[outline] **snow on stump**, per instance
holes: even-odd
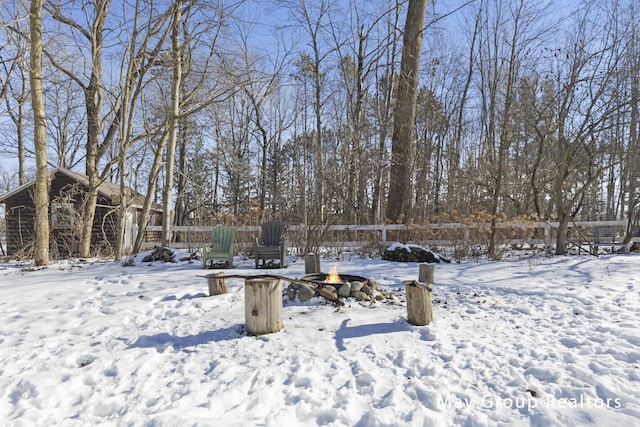
[[[434,266],[425,264],[419,265],[419,281],[407,281],[403,282],[405,286],[408,318],[409,323],[415,326],[423,326],[427,325],[433,321],[433,314],[431,297],[432,287],[434,280]]]
[[[310,254],[305,255],[305,275],[312,274],[316,274],[320,273],[320,259],[319,254],[310,253]]]
[[[208,282],[209,295],[211,296],[228,293],[225,276],[223,272],[219,272],[205,276],[207,278]]]
[[[250,279],[245,279],[245,326],[248,335],[259,335],[277,332],[283,328],[282,313],[282,287],[280,279],[274,279],[252,278]]]

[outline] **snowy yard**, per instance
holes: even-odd
[[[0,417],[6,425],[23,425],[290,426],[303,425],[354,426],[492,426],[496,425],[535,426],[627,426],[640,424],[640,254],[623,255],[510,258],[500,262],[466,262],[436,265],[433,297],[435,322],[425,328],[408,325],[402,280],[417,279],[419,265],[358,258],[322,259],[323,272],[336,264],[338,272],[375,278],[380,287],[396,294],[391,302],[359,303],[353,300],[338,309],[317,297],[306,303],[284,299],[283,332],[249,338],[244,331],[244,280],[228,279],[229,293],[209,298],[207,284],[200,262],[144,263],[137,257],[134,267],[106,261],[52,263],[47,270],[25,271],[28,265],[0,264]],[[289,268],[270,272],[295,277],[304,276],[304,260],[289,258]],[[236,257],[236,266],[229,274],[257,274],[252,261]]]

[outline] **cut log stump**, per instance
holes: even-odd
[[[434,265],[426,264],[419,264],[419,277],[418,281],[421,283],[433,284],[434,282],[435,269]]]
[[[305,275],[312,274],[316,274],[320,273],[320,259],[319,254],[310,253],[310,254],[305,255]]]
[[[277,332],[283,328],[282,313],[282,287],[281,280],[277,279],[245,279],[245,326],[248,335],[259,335]]]
[[[209,295],[212,296],[222,294],[224,294],[228,292],[225,275],[222,271],[205,276],[208,281]]]
[[[406,292],[407,310],[409,323],[415,326],[424,326],[433,321],[433,314],[431,296],[431,284],[426,285],[415,281],[404,281]]]

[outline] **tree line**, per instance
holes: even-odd
[[[494,234],[500,220],[523,217],[560,222],[556,251],[563,254],[567,229],[573,220],[629,219],[629,230],[637,222],[639,165],[638,134],[638,1],[630,0],[564,2],[513,0],[478,0],[420,5],[427,15],[413,31],[406,19],[411,3],[403,0],[355,0],[193,1],[107,0],[33,1],[31,5],[11,1],[0,4],[0,126],[5,136],[0,151],[17,159],[17,174],[5,167],[0,178],[6,191],[43,171],[43,156],[50,166],[64,166],[87,174],[90,184],[83,214],[83,236],[90,235],[98,187],[104,180],[121,184],[119,227],[123,231],[128,187],[147,195],[146,213],[156,201],[175,214],[165,215],[167,232],[173,224],[258,223],[274,216],[291,223],[326,224],[424,223],[480,215],[489,217]],[[408,33],[418,43],[419,72],[416,76],[415,104],[401,110],[399,103],[405,92],[401,67]],[[41,10],[41,45],[33,32],[34,10]],[[80,256],[90,256],[89,240],[82,239]],[[397,128],[399,116],[409,120],[409,127]],[[497,240],[492,238],[488,250],[495,254]],[[42,78],[32,79],[39,62]],[[115,257],[121,257],[123,248],[116,246]]]

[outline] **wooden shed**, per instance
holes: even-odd
[[[51,238],[51,254],[52,258],[72,256],[77,254],[80,233],[81,207],[88,188],[88,177],[64,168],[56,168],[50,172],[49,211]],[[35,235],[34,225],[35,215],[35,205],[33,199],[35,188],[35,179],[0,197],[0,203],[5,204],[6,236],[7,255],[18,255],[22,252],[28,253]],[[93,226],[91,248],[93,255],[110,255],[116,239],[117,206],[120,196],[120,187],[116,184],[105,182],[98,187],[98,198]],[[128,190],[130,203],[126,217],[125,240],[125,248],[131,248],[137,235],[137,226],[145,197],[132,190]],[[149,225],[162,225],[162,208],[155,204],[150,212]],[[152,236],[150,232],[145,232],[145,241],[158,241],[160,236]]]

